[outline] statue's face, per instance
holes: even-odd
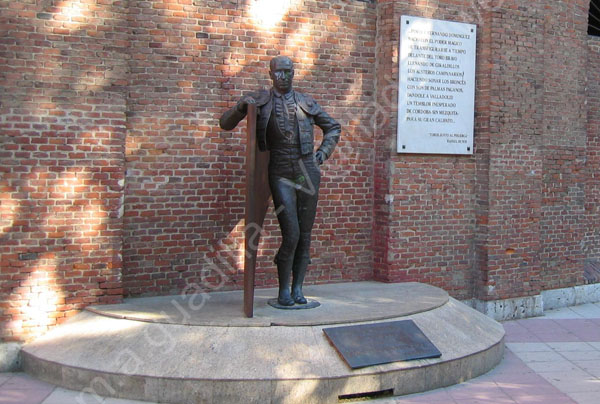
[[[279,58],[275,59],[271,66],[270,75],[273,83],[273,87],[282,93],[286,93],[290,91],[292,87],[292,83],[294,75],[293,62],[288,58]]]

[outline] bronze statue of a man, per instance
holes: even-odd
[[[310,246],[311,232],[315,218],[320,180],[320,165],[331,155],[339,139],[341,131],[340,124],[323,111],[313,98],[293,90],[294,67],[291,59],[284,56],[276,56],[270,62],[270,75],[273,85],[271,90],[262,90],[245,95],[238,102],[236,106],[224,113],[220,119],[220,127],[225,130],[233,130],[246,115],[248,104],[257,104],[257,116],[256,132],[258,148],[262,151],[270,150],[270,158],[268,171],[269,183],[282,234],[282,243],[275,258],[278,272],[279,290],[277,302],[283,306],[308,303],[302,292],[302,286],[310,259]],[[314,150],[314,123],[323,130],[323,139],[316,153]]]

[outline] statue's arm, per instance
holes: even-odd
[[[313,117],[315,124],[321,128],[323,132],[323,140],[318,150],[325,154],[325,159],[329,158],[333,152],[334,149],[340,138],[341,132],[341,125],[324,111],[320,106],[317,107],[318,111]]]
[[[240,99],[234,107],[224,113],[221,117],[219,121],[221,129],[226,130],[230,130],[234,129],[237,125],[247,114],[247,108],[248,104],[256,104],[256,100],[263,101],[260,97],[265,98],[265,92],[251,92],[253,93],[248,93],[241,97]]]
[[[231,130],[235,128],[242,119],[246,116],[246,112],[239,111],[238,107],[239,103],[237,105],[225,112],[221,117],[219,121],[220,128],[224,130]]]

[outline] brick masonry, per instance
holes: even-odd
[[[600,261],[600,174],[598,168],[600,164],[600,37],[588,37],[588,67],[587,72],[588,78],[586,90],[587,108],[587,134],[586,161],[585,212],[585,221],[586,225],[584,243],[585,248],[584,253],[587,259]]]
[[[401,14],[476,23],[476,10],[471,8],[471,2],[412,2],[378,1],[377,105],[382,109],[377,126],[375,142],[376,146],[374,208],[375,216],[374,235],[375,247],[374,274],[376,279],[390,282],[409,281],[422,281],[442,287],[458,298],[466,298],[471,295],[474,276],[474,250],[476,201],[475,197],[476,157],[467,157],[423,155],[396,155],[398,62],[399,26]],[[480,71],[485,59],[480,57],[477,63]]]
[[[318,2],[291,2],[295,6],[285,13],[284,2],[277,2],[284,19],[271,28],[268,20],[255,5],[261,2],[218,1],[141,2],[130,8],[132,31],[128,114],[127,167],[124,231],[124,285],[129,295],[174,293],[191,284],[210,289],[239,288],[243,277],[242,236],[243,224],[245,134],[243,127],[232,132],[221,131],[216,120],[224,110],[235,103],[243,91],[269,86],[268,61],[280,52],[293,58],[296,63],[297,90],[313,95],[344,127],[344,135],[334,155],[324,167],[317,222],[314,229],[313,262],[307,281],[312,283],[364,279],[371,277],[372,173],[373,149],[371,123],[375,52],[375,6],[367,3],[352,1]],[[257,271],[257,286],[276,286],[275,267],[272,260],[280,241],[275,214],[268,212]]]
[[[122,243],[123,227],[121,210],[124,193],[124,155],[127,70],[129,39],[124,3],[103,1],[72,4],[68,2],[0,1],[0,81],[2,88],[0,99],[0,216],[0,248],[1,258],[0,287],[0,337],[5,340],[23,340],[36,336],[89,304],[116,302],[122,298]]]
[[[537,295],[543,290],[584,284],[584,263],[600,259],[598,171],[600,41],[587,35],[587,0],[535,1],[505,0],[495,9],[474,0],[280,1],[270,7],[272,19],[258,0],[64,1],[0,1],[0,160],[0,337],[6,341],[31,339],[89,304],[118,302],[122,297],[242,288],[243,264],[244,126],[228,133],[218,129],[217,118],[247,90],[269,86],[267,71],[269,58],[282,52],[295,60],[297,90],[313,95],[343,126],[342,141],[324,168],[308,284],[373,279],[389,282],[420,281],[444,288],[456,298],[490,300]],[[395,153],[399,28],[400,16],[405,14],[478,24],[475,147],[473,156],[399,155]],[[272,208],[267,215],[258,260],[257,287],[276,286],[274,256],[281,237]]]
[[[429,282],[450,291],[459,298],[502,299],[539,294],[541,290],[583,283],[584,259],[598,259],[588,251],[597,251],[598,237],[594,215],[586,213],[585,207],[594,197],[595,186],[586,143],[597,133],[597,127],[586,130],[586,81],[593,70],[588,64],[591,56],[587,33],[587,12],[589,4],[585,1],[535,2],[503,1],[500,9],[482,10],[469,1],[410,2],[378,1],[378,94],[379,100],[396,99],[387,95],[396,86],[399,19],[402,14],[478,23],[478,45],[476,105],[476,151],[473,157],[421,156],[406,157],[395,155],[395,103],[391,103],[383,129],[376,137],[375,189],[375,277],[387,281],[417,280]],[[595,92],[588,88],[587,99]]]

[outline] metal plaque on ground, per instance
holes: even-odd
[[[329,328],[323,329],[324,333],[348,365],[353,369],[399,361],[441,357],[441,353],[412,320],[398,321]]]

